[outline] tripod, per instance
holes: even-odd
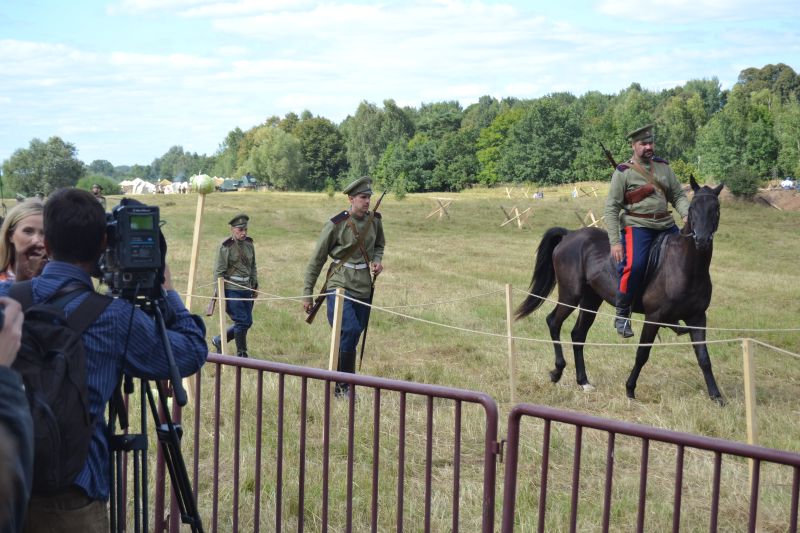
[[[182,523],[190,525],[192,532],[204,533],[194,497],[191,484],[180,448],[182,426],[173,422],[167,401],[167,393],[163,382],[156,380],[156,384],[163,422],[147,379],[140,379],[141,425],[139,434],[112,434],[109,439],[111,454],[111,468],[110,523],[112,532],[126,531],[127,454],[131,453],[133,460],[133,508],[135,532],[148,531],[147,475],[147,407],[155,420],[156,434],[170,477],[172,488],[178,503]],[[139,301],[142,309],[154,316],[157,329],[164,347],[170,371],[170,380],[178,406],[185,406],[187,399],[169,342],[161,306],[166,304],[162,297],[156,300],[144,299]],[[129,376],[123,376],[116,390],[109,409],[109,434],[113,433],[114,418],[119,419],[121,429],[128,430],[127,412],[122,393],[123,385],[126,394],[133,393],[133,379]]]

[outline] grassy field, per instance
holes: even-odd
[[[800,248],[799,214],[725,200],[711,267],[714,292],[709,313],[709,340],[731,340],[709,345],[715,375],[728,404],[720,409],[708,399],[702,377],[690,345],[655,347],[638,383],[636,402],[625,399],[624,383],[633,364],[635,341],[622,341],[611,328],[612,307],[603,306],[587,342],[615,344],[611,347],[587,346],[586,369],[596,390],[587,394],[575,384],[571,350],[566,353],[568,365],[561,383],[552,385],[548,377],[554,358],[543,317],[553,308],[550,304],[513,326],[519,353],[517,400],[585,412],[600,416],[715,437],[746,441],[741,337],[752,337],[792,353],[756,348],[756,376],[759,438],[761,445],[800,452],[800,360],[800,331],[753,331],[780,328],[800,328],[800,309],[797,253]],[[531,278],[535,249],[545,229],[557,225],[576,229],[588,211],[601,216],[605,186],[597,184],[599,196],[570,197],[571,188],[545,189],[543,199],[523,198],[518,188],[510,200],[503,189],[473,190],[455,194],[409,195],[401,201],[388,194],[381,205],[387,242],[383,274],[379,276],[374,305],[371,324],[362,374],[484,391],[496,399],[500,407],[501,437],[510,406],[507,348],[506,333],[504,285],[512,284],[515,305],[520,302]],[[254,312],[255,323],[249,337],[251,356],[287,363],[326,368],[331,333],[322,315],[312,326],[305,325],[300,300],[305,265],[324,221],[347,206],[344,195],[267,192],[211,194],[206,198],[193,311],[200,314],[213,290],[212,266],[218,243],[228,235],[227,220],[240,211],[251,215],[249,234],[255,240],[261,293]],[[194,194],[141,197],[149,204],[159,205],[169,248],[168,259],[177,289],[186,290],[196,203]],[[520,230],[514,223],[501,227],[505,211],[514,206],[534,212]],[[434,209],[436,197],[452,198],[448,218],[425,217]],[[535,508],[535,488],[520,490],[520,505]],[[600,504],[589,497],[586,504],[589,524],[595,523]],[[555,514],[569,506],[568,494],[555,497]],[[662,329],[661,341],[672,343],[686,338]],[[218,332],[217,317],[207,318],[209,336]],[[689,513],[687,530],[706,527],[701,517],[696,524]],[[480,494],[468,488],[463,498],[480,498]],[[565,340],[574,321],[571,316],[562,333]],[[445,525],[448,507],[436,510]],[[731,494],[730,510],[742,502]],[[288,503],[284,515],[299,512]],[[662,483],[669,488],[668,468]],[[417,321],[409,316],[452,327]],[[528,453],[537,447],[532,439]],[[498,483],[498,502],[503,493]]]

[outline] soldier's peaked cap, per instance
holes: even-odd
[[[652,142],[654,141],[654,128],[653,124],[648,124],[643,126],[628,133],[627,138],[631,143],[639,141]]]
[[[246,214],[239,214],[229,221],[229,225],[242,229],[246,229],[248,224],[249,218]]]
[[[371,183],[372,185],[372,180],[369,176],[364,176],[357,179],[344,188],[343,192],[349,196],[355,196],[364,193],[372,195]]]

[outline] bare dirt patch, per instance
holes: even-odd
[[[800,191],[796,190],[786,190],[778,188],[769,188],[765,189],[760,189],[752,198],[744,200],[737,199],[728,189],[724,189],[720,194],[720,198],[722,202],[740,201],[750,201],[766,207],[770,207],[788,211],[800,211]]]

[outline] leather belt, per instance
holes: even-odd
[[[670,212],[652,213],[654,214],[646,213],[639,213],[627,211],[624,213],[628,216],[631,216],[641,218],[652,219],[654,220],[666,218],[672,215]]]
[[[368,268],[369,265],[366,263],[354,263],[346,262],[342,265],[346,267],[357,270],[364,269]],[[332,261],[339,264],[340,260],[336,259]]]

